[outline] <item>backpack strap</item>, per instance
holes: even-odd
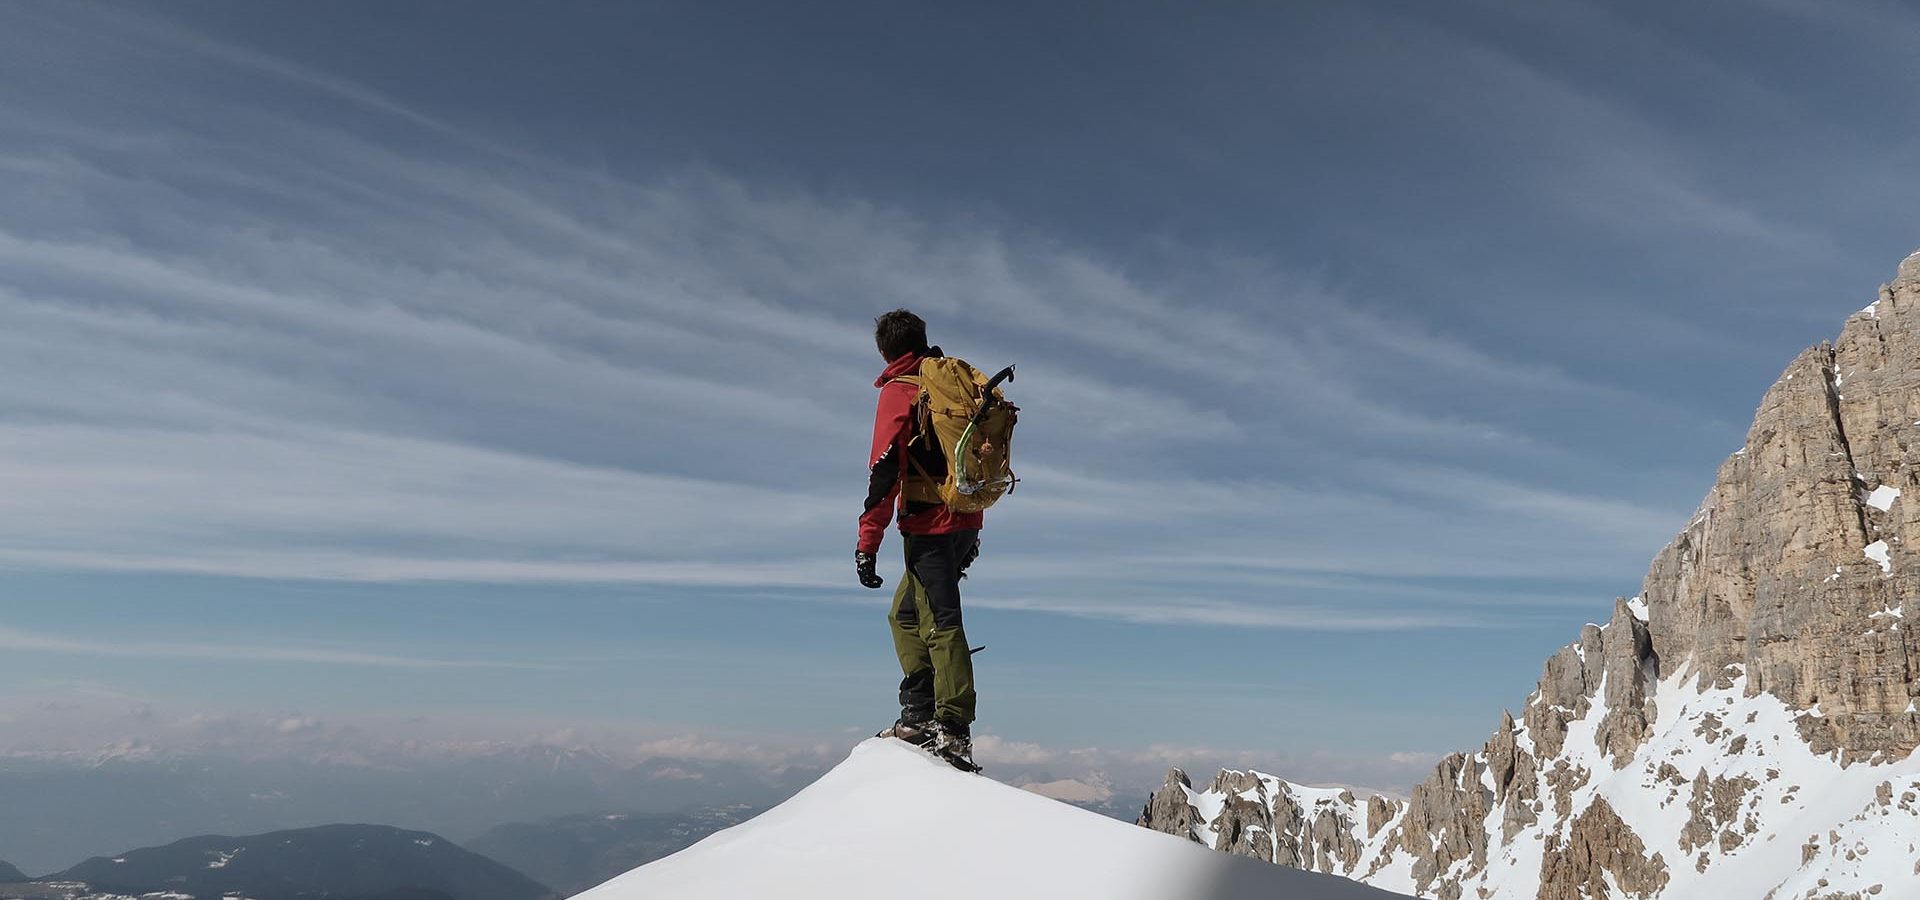
[[[939,483],[932,478],[918,462],[914,457],[912,453],[907,453],[906,458],[907,466],[913,474],[926,483],[937,487]]]
[[[908,443],[927,441],[937,448],[938,440],[932,429],[930,398],[925,386],[925,379],[918,375],[902,375],[889,379],[888,384],[901,383],[913,386],[918,392],[914,405],[917,418],[914,438]],[[903,455],[910,478],[917,478],[919,482],[937,492],[939,484],[916,459],[913,453],[909,451]],[[923,498],[914,502],[938,502],[937,498],[930,501]],[[903,497],[907,491],[907,485],[902,484]]]
[[[918,392],[913,405],[919,416],[916,438],[927,433],[929,422],[930,397],[925,387],[924,379],[920,376],[914,375],[910,376],[904,375],[889,379],[888,384],[903,383],[915,387]]]

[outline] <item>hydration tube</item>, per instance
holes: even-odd
[[[1015,366],[1010,365],[997,373],[988,381],[983,390],[983,398],[979,408],[969,421],[956,443],[954,464],[956,468],[955,486],[963,494],[972,494],[981,487],[970,482],[965,474],[965,461],[973,434],[995,402],[994,391],[1003,381],[1014,381]]]

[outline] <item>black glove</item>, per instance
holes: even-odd
[[[876,560],[873,554],[862,551],[856,551],[855,556],[856,570],[861,584],[865,587],[871,589],[881,588],[885,583],[884,579],[875,572]]]
[[[959,577],[965,578],[967,568],[978,558],[980,551],[980,542],[976,537],[962,555],[959,565]]]

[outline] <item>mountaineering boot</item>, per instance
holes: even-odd
[[[933,738],[926,748],[961,771],[976,773],[982,770],[973,760],[969,725],[936,719],[932,726]]]
[[[923,748],[935,739],[934,717],[932,711],[903,708],[901,714],[894,724],[883,730],[876,737],[896,738]]]

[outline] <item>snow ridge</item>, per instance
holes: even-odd
[[[1272,900],[1390,900],[1390,895],[1351,881],[1237,859],[959,770],[916,748],[890,739],[870,739],[855,747],[846,761],[785,803],[745,823],[717,833],[673,856],[645,865],[576,896],[581,900],[780,897],[784,900],[847,900],[909,896],[922,900],[1035,900],[1082,897],[1110,900]]]

